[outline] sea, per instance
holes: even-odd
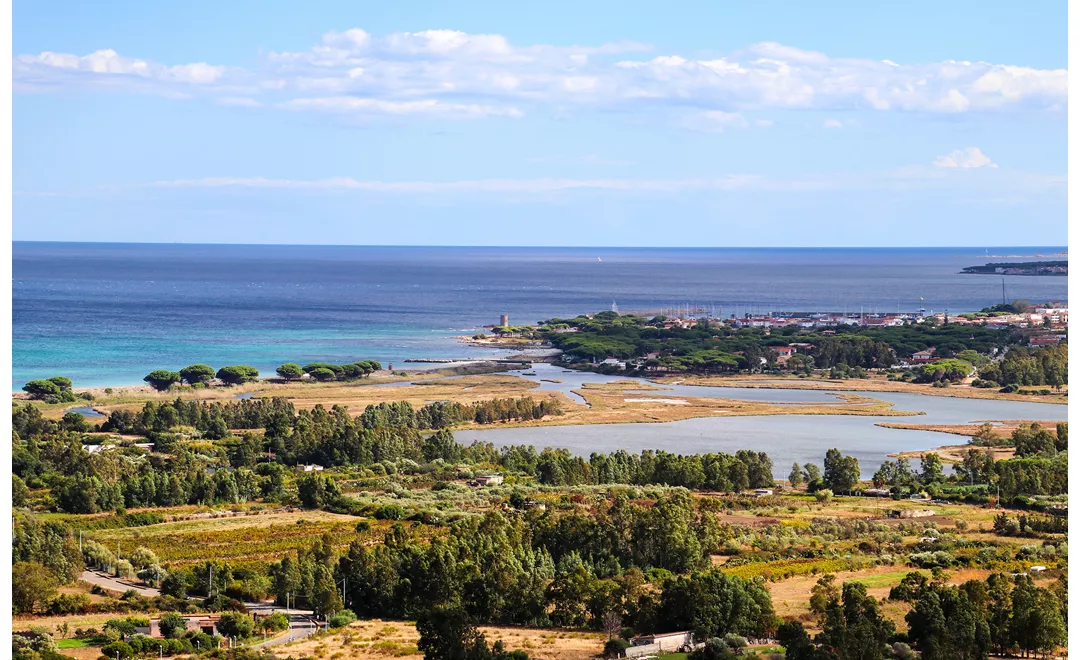
[[[495,323],[505,313],[513,325],[606,310],[657,312],[700,307],[722,316],[792,311],[879,313],[927,311],[967,312],[1012,299],[1067,302],[1067,277],[961,275],[961,268],[997,261],[1063,259],[1064,246],[804,249],[790,248],[606,248],[309,246],[13,242],[13,390],[34,379],[64,374],[79,387],[134,385],[155,368],[175,370],[192,363],[252,365],[267,375],[283,362],[349,362],[370,358],[403,370],[419,367],[405,359],[488,357],[500,352],[467,346],[457,339]]]

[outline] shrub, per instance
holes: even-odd
[[[613,658],[620,656],[631,644],[625,639],[616,638],[606,641],[604,648],[604,657]]]
[[[395,504],[386,504],[379,507],[374,513],[374,518],[381,520],[402,520],[405,516],[405,511],[403,507]]]
[[[103,655],[110,658],[117,658],[124,660],[135,656],[135,652],[132,646],[122,641],[116,641],[109,644],[104,645],[101,650]]]
[[[86,594],[59,594],[49,602],[47,609],[50,615],[60,615],[83,614],[88,612],[91,607],[91,602],[89,598]]]
[[[356,615],[350,610],[346,609],[336,613],[329,618],[328,623],[331,628],[343,628],[357,619]]]

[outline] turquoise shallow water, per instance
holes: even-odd
[[[608,309],[614,300],[624,312],[690,304],[712,305],[725,314],[770,311],[914,310],[918,307],[966,312],[1000,301],[1001,278],[957,274],[962,267],[986,262],[984,254],[1052,254],[1064,248],[804,249],[456,248],[13,243],[13,388],[31,379],[66,374],[79,386],[131,385],[155,368],[177,369],[195,362],[253,365],[266,374],[283,362],[379,360],[400,367],[406,358],[482,356],[485,352],[457,343],[453,337],[470,333],[508,313],[513,324]],[[1067,278],[1007,277],[1009,298],[1067,301]]]

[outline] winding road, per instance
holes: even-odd
[[[288,615],[290,622],[290,628],[286,633],[265,641],[249,645],[245,648],[262,648],[280,645],[312,635],[318,630],[318,625],[313,618],[313,612],[309,610],[291,609],[282,608],[273,603],[259,602],[244,602],[249,612],[267,615],[280,611]],[[160,590],[144,586],[128,580],[111,576],[101,571],[85,570],[79,578],[84,582],[112,591],[123,592],[132,590],[142,596],[153,597],[160,595]]]

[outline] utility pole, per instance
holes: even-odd
[[[208,562],[209,573],[208,596],[207,594],[208,599],[212,597],[212,563]]]

